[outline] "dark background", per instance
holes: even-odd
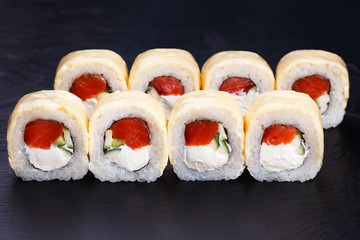
[[[30,1],[2,0],[0,4],[0,220],[0,239],[105,239],[109,238],[128,239],[360,239],[360,154],[359,150],[360,122],[359,98],[360,84],[360,37],[360,7],[354,2],[320,1],[271,2],[249,1],[201,1],[194,3],[190,1],[110,1],[97,2],[93,1]],[[340,126],[325,131],[325,154],[323,167],[315,179],[304,183],[263,183],[255,181],[246,170],[237,180],[214,182],[184,182],[179,180],[169,165],[162,177],[154,183],[101,183],[90,173],[80,181],[22,182],[9,167],[6,146],[7,120],[17,101],[27,93],[44,89],[52,89],[57,64],[64,55],[75,50],[93,48],[110,49],[120,54],[126,61],[129,69],[135,57],[143,51],[158,47],[173,47],[189,50],[201,66],[214,53],[225,50],[245,50],[257,52],[268,61],[274,72],[277,63],[284,54],[297,49],[322,49],[339,54],[347,62],[350,78],[350,97],[345,118]]]

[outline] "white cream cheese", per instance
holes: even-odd
[[[228,157],[232,149],[229,144],[223,142],[227,139],[222,123],[219,123],[219,138],[218,140],[214,138],[208,145],[192,146],[185,146],[185,157],[184,162],[189,168],[194,169],[200,172],[211,171],[221,167],[228,161]]]
[[[176,100],[182,95],[159,95],[156,90],[152,87],[150,87],[147,91],[147,93],[159,101],[162,105],[165,111],[167,118],[168,119],[169,119],[172,109],[175,104]]]
[[[248,92],[249,93],[244,93],[240,95],[232,94],[231,95],[235,97],[241,109],[243,117],[244,117],[249,108],[251,104],[254,100],[259,94],[259,93],[255,88],[251,88]]]
[[[33,148],[26,146],[25,145],[26,152],[29,158],[29,162],[35,167],[43,171],[49,171],[59,169],[67,165],[69,162],[72,156],[70,153],[56,146],[51,146],[51,148],[49,149],[45,149]]]
[[[95,98],[90,98],[92,99],[88,99],[85,101],[83,101],[83,104],[85,107],[88,115],[88,119],[90,119],[95,107],[98,102],[99,101]]]
[[[294,169],[300,167],[303,163],[305,159],[308,154],[308,150],[305,144],[303,144],[301,138],[297,135],[290,144],[269,145],[263,142],[260,149],[260,163],[263,167],[269,171],[275,171],[289,170]]]
[[[161,95],[159,100],[162,105],[163,106],[166,113],[167,119],[169,119],[171,112],[175,103],[180,96],[181,95],[170,95],[164,96],[166,95]]]
[[[330,100],[330,96],[327,94],[323,94],[322,96],[318,97],[315,101],[319,107],[321,114],[325,112],[328,108],[328,107]]]
[[[140,169],[147,165],[150,159],[150,152],[151,148],[150,145],[134,150],[129,147],[126,145],[122,145],[119,150],[112,150],[105,154],[106,159],[117,164],[119,166],[127,170],[128,171],[135,171]]]
[[[84,101],[83,100],[83,104],[85,107],[88,115],[88,119],[90,119],[96,105],[103,95],[104,97],[104,95],[109,93],[106,92],[104,92],[100,94],[95,98],[88,99]]]

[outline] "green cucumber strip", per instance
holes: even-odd
[[[299,130],[298,135],[301,140],[303,139],[303,138],[302,134]]]
[[[113,151],[121,151],[121,147],[115,147],[113,148],[105,149],[104,152],[106,154]]]
[[[230,149],[226,140],[222,140],[223,143],[226,148],[228,154],[230,154]]]
[[[146,93],[155,98],[159,100],[160,98],[160,96],[156,90],[150,85],[149,86],[146,92]]]
[[[113,137],[112,144],[112,148],[115,147],[119,147],[123,145],[124,145],[124,141],[122,140],[114,139]]]
[[[251,89],[255,91],[256,94],[258,91],[256,85],[253,85],[255,86]]]
[[[68,148],[65,146],[61,146],[63,147],[58,147],[61,149],[71,154],[72,156],[73,152],[73,149]]]
[[[64,138],[62,134],[58,139],[55,140],[54,144],[59,147],[64,146],[66,143]]]
[[[67,147],[71,149],[73,149],[74,148],[73,143],[71,137],[70,131],[68,129],[64,128],[64,137],[66,144]]]
[[[214,138],[217,145],[216,149],[215,149],[216,151],[220,150],[224,148],[229,155],[230,151],[230,148],[227,142],[227,136],[225,130],[223,126],[223,124],[218,122],[218,132],[216,134]],[[222,146],[223,145],[225,146]]]
[[[105,154],[106,153],[110,150],[120,149],[118,148],[124,145],[124,141],[122,140],[114,139],[112,136],[112,131],[113,130],[109,129],[105,131],[104,149]]]
[[[305,153],[305,148],[302,143],[301,141],[299,148],[298,146],[297,153],[300,155],[304,155]]]
[[[105,131],[104,149],[104,150],[109,149],[112,147],[112,140],[113,142],[112,134],[112,130],[109,129]]]
[[[150,84],[145,92],[148,94],[150,94],[150,93],[153,89],[153,88]]]
[[[215,150],[218,150],[220,146],[219,137],[219,135],[221,134],[217,133],[216,132],[215,139],[217,146]]]
[[[218,130],[219,136],[219,140],[226,140],[227,138],[224,128],[222,123],[218,123],[218,128],[219,126]]]
[[[304,155],[305,153],[305,148],[303,136],[301,132],[299,130],[299,132],[296,137],[298,137],[300,140],[300,145],[297,151],[298,154],[300,155]]]

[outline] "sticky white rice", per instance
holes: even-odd
[[[170,161],[173,166],[174,171],[181,180],[192,181],[198,180],[202,181],[215,180],[227,180],[234,179],[240,176],[245,167],[244,154],[243,156],[244,146],[244,142],[243,121],[241,111],[234,97],[227,93],[213,90],[204,90],[187,93],[180,97],[176,103],[169,119],[168,132],[168,139],[169,155]],[[211,171],[198,171],[187,166],[185,162],[185,138],[184,134],[186,125],[197,120],[209,120],[223,123],[224,127],[227,131],[228,141],[232,149],[227,162],[219,168]]]
[[[62,58],[57,68],[54,85],[54,89],[59,90],[69,91],[72,85],[74,80],[85,74],[89,74],[102,75],[105,79],[112,92],[117,90],[122,91],[127,90],[127,86],[128,70],[125,61],[121,57],[121,56],[114,52],[109,50],[82,50],[78,51],[75,51],[68,54]],[[94,107],[87,104],[88,110],[90,117]]]
[[[64,91],[56,90],[52,91],[48,90],[31,93],[26,95],[20,99],[10,117],[9,121],[7,137],[9,160],[10,165],[17,176],[21,177],[24,181],[35,180],[40,181],[57,179],[66,181],[71,179],[75,180],[80,179],[88,172],[88,139],[87,126],[88,122],[86,112],[81,100],[74,95]],[[37,119],[52,120],[63,124],[70,132],[74,146],[74,152],[68,164],[59,169],[48,171],[43,171],[34,167],[29,160],[29,156],[26,151],[26,145],[24,141],[24,132],[26,124]]]
[[[337,55],[329,52],[318,50],[298,50],[289,53],[282,58],[277,66],[276,75],[276,88],[280,90],[291,90],[294,82],[302,78],[312,75],[317,74],[327,78],[330,82],[330,89],[329,93],[330,97],[330,102],[326,111],[322,115],[323,127],[327,129],[328,128],[335,127],[341,123],[345,114],[345,110],[349,96],[349,80],[345,62]]]
[[[167,145],[166,120],[165,112],[160,104],[152,97],[140,91],[129,91],[121,92],[117,91],[103,97],[99,102],[91,118],[89,126],[90,142],[90,160],[89,167],[90,171],[94,173],[95,177],[103,181],[108,181],[112,182],[125,181],[153,182],[162,175],[164,168],[166,167],[168,154]],[[138,118],[144,120],[149,128],[150,136],[150,162],[142,168],[136,171],[128,171],[110,160],[106,159],[103,149],[104,145],[104,134],[106,130],[110,128],[113,123],[124,118]]]
[[[299,93],[292,91],[282,91],[273,91],[262,94],[254,101],[245,117],[245,156],[247,168],[252,176],[259,181],[298,181],[303,182],[315,177],[319,171],[322,165],[324,145],[324,139],[320,112],[316,104],[307,94]],[[260,162],[260,152],[261,142],[265,129],[275,124],[290,125],[296,127],[299,131],[303,133],[303,137],[306,145],[309,151],[302,165],[296,169],[277,171],[268,171]]]

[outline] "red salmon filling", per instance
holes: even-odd
[[[184,94],[184,87],[181,83],[180,80],[174,77],[166,76],[160,76],[162,77],[157,77],[155,78],[151,81],[151,85],[156,91],[159,95],[180,95]]]
[[[125,144],[134,150],[146,146],[150,145],[150,141],[149,132],[146,122],[138,118],[125,118],[115,122],[111,127],[113,138],[120,140],[123,140]]]
[[[186,145],[189,146],[194,146],[207,145],[214,139],[216,134],[218,131],[218,124],[219,123],[208,120],[198,120],[193,122],[186,125],[185,130],[185,137]]]
[[[84,74],[74,80],[72,86],[69,91],[77,96],[83,100],[81,101],[85,101],[88,99],[95,98],[101,93],[106,92],[107,88],[107,83],[103,76],[94,74]]]
[[[30,122],[26,125],[24,135],[24,140],[26,144],[30,147],[35,148],[45,149],[49,149],[51,148],[51,144],[63,134],[63,125],[54,121],[50,120],[37,120]]]
[[[295,91],[305,93],[309,95],[313,100],[315,100],[319,97],[329,92],[330,87],[330,83],[328,79],[322,76],[316,74],[314,75],[308,76],[304,78],[298,80],[292,85],[292,89]]]
[[[288,125],[272,125],[266,129],[263,135],[262,142],[262,143],[266,143],[268,145],[274,145],[287,144],[291,143],[296,136],[299,132],[295,127]]]
[[[241,95],[244,93],[248,93],[250,89],[254,87],[255,86],[254,82],[249,79],[240,77],[231,77],[227,79],[226,79],[221,85],[219,89],[221,91],[225,91],[232,94]]]

